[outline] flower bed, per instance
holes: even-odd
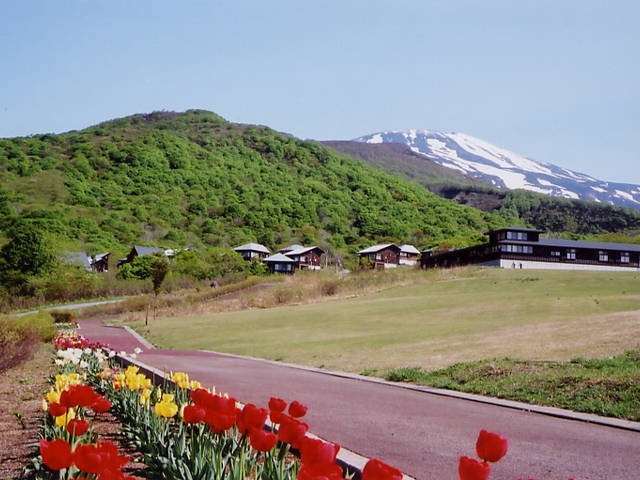
[[[233,397],[204,388],[184,372],[171,373],[157,385],[135,365],[122,366],[116,362],[114,353],[74,335],[65,335],[56,339],[58,374],[43,403],[44,417],[43,437],[40,441],[40,455],[31,465],[38,479],[133,479],[122,471],[130,457],[120,454],[114,442],[102,440],[93,432],[92,421],[109,411],[119,419],[124,439],[141,454],[148,478],[198,480],[203,479],[336,480],[359,477],[363,480],[401,480],[402,472],[378,459],[369,460],[361,471],[345,468],[336,460],[341,447],[309,435],[309,425],[303,420],[308,408],[295,400],[289,402],[273,396],[264,408],[253,404],[242,405]],[[477,458],[460,457],[458,473],[461,480],[485,480],[489,478],[492,463],[500,460],[507,453],[508,439],[482,429],[476,443]]]

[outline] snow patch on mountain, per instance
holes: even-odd
[[[356,141],[370,143],[398,143],[406,145],[414,151],[442,165],[472,176],[482,178],[498,188],[513,189],[523,189],[554,196],[595,201],[640,209],[640,186],[602,181],[585,174],[573,171],[548,163],[540,162],[463,133],[445,133],[434,131],[413,129],[402,131],[388,131],[375,133],[354,139]]]

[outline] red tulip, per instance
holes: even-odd
[[[299,448],[300,443],[309,428],[307,424],[295,418],[290,417],[284,414],[278,431],[278,438],[285,443],[287,443],[294,448]]]
[[[282,412],[285,410],[287,403],[283,399],[275,397],[271,397],[268,403],[269,410],[272,412]]]
[[[235,425],[236,421],[237,415],[235,411],[231,414],[224,412],[220,412],[213,410],[206,410],[204,421],[209,425],[212,432],[218,434],[220,434],[230,429]]]
[[[190,392],[190,397],[193,402],[197,405],[203,408],[213,408],[215,400],[216,395],[213,394],[204,389],[200,388]]]
[[[385,463],[380,460],[373,458],[366,463],[362,473],[361,480],[400,480],[403,478],[403,474],[400,470]]]
[[[271,450],[276,444],[278,439],[276,435],[261,428],[254,428],[249,431],[249,440],[251,447],[255,450],[259,452],[267,452]]]
[[[318,463],[308,465],[302,464],[302,465],[298,473],[297,480],[344,480],[342,468],[336,464],[326,464]]]
[[[491,468],[488,463],[479,461],[465,456],[461,456],[458,469],[460,480],[487,480],[490,474]]]
[[[108,411],[111,407],[112,403],[108,399],[103,396],[98,394],[94,400],[90,407],[95,413],[104,413]]]
[[[337,455],[340,449],[339,445],[334,444],[318,439],[307,437],[303,437],[300,443],[300,452],[302,463],[308,465],[314,463],[318,463],[331,464],[335,463]]]
[[[271,411],[270,412],[269,417],[272,423],[277,424],[283,423],[282,422],[283,417],[288,416],[284,413],[273,410]]]
[[[480,431],[476,444],[476,451],[479,458],[489,462],[497,462],[507,453],[508,445],[508,439],[496,433],[489,432],[484,429]]]
[[[194,424],[199,423],[205,420],[206,410],[196,405],[188,405],[184,407],[183,415],[183,419],[185,423],[190,424]]]
[[[75,452],[75,463],[78,468],[86,473],[97,474],[102,478],[122,478],[122,473],[118,471],[129,461],[130,456],[120,456],[114,443],[110,441],[106,441],[102,443],[92,444],[77,444]]]
[[[122,456],[118,454],[117,445],[111,441],[106,441],[98,444],[98,448],[103,461],[103,463],[106,469],[114,470],[118,470],[125,466],[131,457],[126,455]]]
[[[71,446],[65,439],[57,439],[49,441],[42,439],[40,441],[40,453],[43,463],[52,470],[59,470],[69,468],[73,463],[73,454],[71,450]]]
[[[308,408],[296,400],[294,400],[289,406],[288,412],[292,417],[297,418],[303,417],[306,413]]]
[[[88,422],[82,419],[74,419],[76,418],[68,420],[66,428],[70,435],[76,436],[80,436],[87,432],[90,426]]]
[[[51,402],[49,405],[48,411],[53,417],[57,417],[66,414],[68,408],[64,406],[59,403],[55,402]]]
[[[88,385],[71,385],[65,390],[61,392],[60,399],[60,404],[61,404],[68,408],[79,406],[84,407],[90,407],[95,400],[98,394]]]
[[[74,457],[76,466],[82,471],[86,473],[95,474],[101,473],[104,469],[103,460],[98,445],[94,444],[78,444],[76,447]]]
[[[266,421],[268,413],[266,409],[260,408],[250,403],[245,405],[241,412],[238,414],[237,421],[238,432],[242,435],[246,435],[252,428],[262,429]]]

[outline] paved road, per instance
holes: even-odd
[[[474,397],[442,395],[440,391],[430,392],[351,375],[336,374],[254,359],[210,352],[157,350],[150,348],[123,328],[103,326],[97,321],[83,321],[79,332],[91,339],[108,343],[113,349],[131,351],[137,346],[143,349],[137,360],[160,371],[184,371],[207,386],[215,385],[218,392],[227,392],[241,402],[266,406],[270,396],[277,396],[289,401],[296,399],[310,407],[306,418],[313,433],[367,458],[377,457],[395,466],[416,479],[457,479],[457,463],[460,455],[474,456],[475,439],[482,428],[498,432],[509,438],[510,444],[508,455],[493,467],[492,480],[514,480],[519,477],[543,480],[566,480],[570,477],[580,480],[640,480],[640,422],[617,422],[586,415],[588,422],[569,412],[550,410],[567,418],[524,410],[520,404],[491,404]]]

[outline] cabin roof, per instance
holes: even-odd
[[[275,254],[270,256],[263,259],[263,262],[272,263],[295,263],[295,260],[281,253],[277,253]]]
[[[248,243],[234,248],[233,250],[238,252],[243,251],[252,251],[262,253],[270,254],[270,251],[264,246],[260,244],[256,243]]]
[[[300,247],[299,249],[288,251],[285,254],[289,256],[299,256],[314,250],[318,250],[320,254],[324,253],[324,249],[323,251],[320,247],[314,246],[310,246],[312,247]]]
[[[414,254],[419,254],[420,252],[415,246],[406,244],[405,245],[401,245],[400,248],[401,252],[409,253]]]
[[[359,251],[358,254],[364,254],[375,253],[388,248],[393,247],[396,249],[400,249],[399,248],[396,244],[391,243],[389,244],[384,244],[374,245],[372,246]]]

